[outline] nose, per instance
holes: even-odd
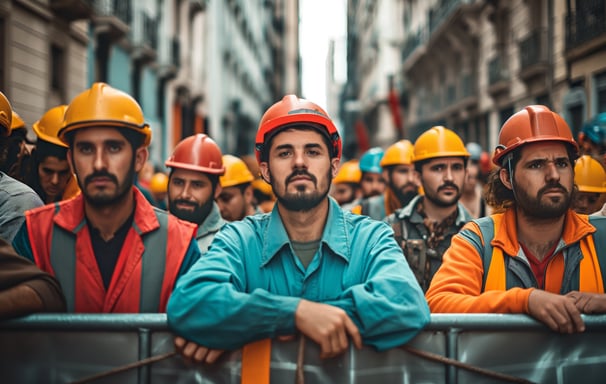
[[[59,183],[59,174],[56,172],[55,171],[52,175],[51,180],[51,184],[56,185]]]
[[[101,170],[105,168],[105,157],[103,151],[96,151],[93,161],[93,166],[95,170]]]
[[[450,181],[453,180],[453,175],[452,168],[449,166],[447,166],[444,173],[444,180]]]
[[[295,151],[293,157],[294,167],[299,168],[305,168],[305,162],[304,151]]]
[[[560,178],[560,174],[556,165],[554,162],[548,162],[546,169],[547,174],[546,177],[549,180],[559,180]]]

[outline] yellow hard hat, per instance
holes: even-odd
[[[0,91],[0,136],[8,136],[10,133],[12,121],[12,108],[9,101],[5,95]]]
[[[359,183],[361,178],[361,171],[357,160],[350,160],[343,163],[340,168],[336,176],[333,180],[333,184],[350,183]]]
[[[12,113],[11,132],[17,129],[25,128],[25,123],[18,113],[13,110]]]
[[[382,158],[380,163],[381,167],[396,165],[408,165],[412,164],[413,159],[414,149],[413,144],[408,140],[401,140],[387,148]]]
[[[273,199],[274,193],[273,195],[273,190],[270,184],[269,184],[262,179],[257,178],[251,182],[253,189],[257,190],[264,194],[264,195],[271,196]]]
[[[414,153],[413,162],[417,162],[428,159],[442,157],[460,157],[469,158],[470,155],[466,149],[464,144],[460,137],[453,131],[442,126],[434,126],[419,136],[414,145]]]
[[[104,83],[98,82],[93,84],[91,88],[81,93],[72,100],[65,112],[64,123],[58,134],[59,139],[69,145],[66,135],[78,129],[99,126],[121,128],[128,128],[141,134],[145,137],[144,146],[150,145],[152,133],[150,126],[144,120],[144,116],[141,108],[134,98],[124,92],[114,88]]]
[[[227,154],[222,157],[223,164],[225,167],[225,172],[223,176],[220,176],[220,184],[224,188],[252,182],[254,177],[243,160],[235,156]]]
[[[149,188],[151,192],[156,193],[160,193],[167,192],[168,182],[168,176],[161,172],[159,172],[154,174],[150,180],[149,184]]]
[[[606,172],[600,163],[589,155],[585,155],[576,160],[574,168],[575,175],[574,180],[580,192],[606,193]]]
[[[57,135],[63,124],[64,115],[68,105],[60,105],[50,109],[37,121],[32,126],[32,127],[38,138],[56,145],[63,147],[67,147],[67,145],[60,140]]]

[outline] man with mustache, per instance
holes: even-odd
[[[469,222],[454,239],[426,295],[432,311],[438,313],[519,313],[528,314],[557,332],[566,333],[581,332],[585,329],[581,314],[606,313],[606,296],[604,292],[606,271],[606,217],[579,215],[571,209],[574,181],[574,165],[579,149],[567,124],[562,117],[541,105],[531,105],[514,114],[502,126],[492,161],[499,167],[489,178],[487,201],[504,212]]]
[[[196,240],[200,249],[203,253],[208,249],[216,233],[225,223],[220,213],[220,209],[215,200],[223,190],[218,178],[226,172],[222,159],[222,153],[219,147],[211,138],[204,134],[196,134],[182,140],[175,148],[170,158],[165,162],[165,166],[171,169],[168,184],[168,190],[169,212],[181,219],[198,225]]]
[[[412,160],[413,154],[413,144],[407,140],[401,140],[388,147],[380,161],[380,165],[382,169],[382,176],[386,183],[386,188],[384,193],[361,200],[360,205],[360,213],[368,216],[376,220],[382,220],[397,210],[405,206],[418,194],[419,184],[418,174],[415,170]]]
[[[248,343],[265,339],[286,337],[299,333],[320,345],[322,358],[330,358],[345,352],[351,343],[359,348],[364,344],[383,350],[404,344],[418,333],[429,320],[426,302],[389,227],[384,223],[342,209],[328,194],[332,179],[336,175],[342,151],[341,138],[334,124],[323,109],[311,102],[289,94],[268,109],[262,117],[257,133],[255,151],[263,179],[271,185],[278,201],[271,213],[249,216],[243,220],[226,224],[216,236],[209,250],[180,282],[171,297],[167,313],[169,326],[179,336],[175,342],[178,350],[192,361],[213,363],[224,350],[237,349]],[[270,345],[268,340],[255,345]]]
[[[164,312],[169,297],[177,280],[201,255],[194,238],[195,227],[161,210],[154,209],[137,188],[133,186],[134,178],[148,158],[148,146],[151,140],[151,129],[145,121],[141,108],[131,96],[104,83],[94,83],[91,88],[76,96],[65,111],[63,124],[57,137],[69,147],[67,157],[71,168],[76,175],[81,192],[77,197],[41,207],[26,212],[26,220],[12,243],[18,253],[32,260],[43,270],[55,276],[62,286],[69,312],[90,313],[113,313]]]
[[[451,239],[472,217],[459,201],[466,176],[466,165],[469,155],[460,137],[454,132],[442,126],[435,126],[420,135],[414,145],[413,161],[415,169],[419,175],[424,194],[413,198],[408,205],[388,216],[385,221],[391,225],[409,263],[422,289],[426,291],[433,276],[442,262],[442,255],[450,245]]]

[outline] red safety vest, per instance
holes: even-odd
[[[182,263],[195,233],[196,227],[150,205],[140,191],[134,188],[136,206],[133,223],[127,234],[118,258],[108,290],[105,289],[93,250],[88,226],[85,221],[83,196],[27,211],[26,218],[29,240],[36,264],[43,270],[57,277],[63,287],[69,312],[88,313],[112,313],[165,312],[168,299],[174,287]]]

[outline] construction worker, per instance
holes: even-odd
[[[9,176],[4,172],[0,170],[0,237],[9,242],[11,242],[25,219],[24,211],[43,205],[43,203],[39,196],[27,185]],[[0,91],[0,168],[5,169],[4,165],[7,163],[8,147],[10,145],[9,136],[11,131],[12,119],[12,109],[9,101],[4,94]]]
[[[271,212],[275,204],[276,198],[270,185],[262,179],[257,161],[255,155],[245,155],[241,158],[245,163],[255,178],[251,183],[253,190],[253,204],[260,212],[264,213]]]
[[[347,351],[350,338],[358,349],[364,344],[383,350],[404,344],[418,333],[429,320],[426,302],[388,226],[383,223],[343,210],[328,194],[332,178],[336,175],[341,155],[341,139],[334,124],[323,109],[311,102],[293,95],[288,95],[268,109],[262,117],[257,133],[255,150],[263,178],[270,183],[277,197],[277,205],[270,214],[250,216],[245,220],[227,224],[217,235],[210,250],[179,283],[170,300],[168,311],[168,324],[179,337],[175,341],[178,350],[189,360],[213,363],[223,350],[236,349],[249,342],[298,332],[321,346],[321,357],[332,357]]]
[[[196,240],[202,253],[208,249],[216,233],[225,223],[221,216],[219,207],[215,201],[221,192],[221,186],[218,178],[225,173],[225,168],[222,162],[222,154],[220,148],[211,138],[204,134],[195,134],[184,139],[178,143],[169,159],[165,162],[165,166],[170,168],[168,190],[169,211],[178,218],[197,224]]]
[[[604,166],[606,166],[606,111],[595,116],[590,120],[584,123],[578,136],[578,142],[580,146],[580,155],[589,155],[600,162]]]
[[[385,221],[392,225],[397,240],[401,245],[405,255],[423,290],[426,291],[434,274],[442,263],[442,256],[451,243],[451,238],[462,228],[464,224],[472,219],[469,213],[459,201],[466,176],[466,165],[469,155],[460,137],[454,132],[442,126],[435,126],[420,135],[414,145],[413,162],[425,194],[413,198],[408,205],[387,217]]]
[[[387,186],[384,193],[361,200],[359,207],[352,209],[352,212],[366,215],[376,220],[382,220],[397,210],[405,206],[418,194],[419,188],[419,179],[412,162],[413,152],[413,146],[411,142],[407,140],[401,140],[389,147],[385,152],[380,162],[380,166],[383,174],[382,177],[386,182]]]
[[[254,178],[245,162],[241,159],[232,155],[224,155],[222,159],[225,167],[225,174],[220,177],[221,191],[216,201],[220,209],[221,215],[225,220],[230,221],[242,220],[244,217],[262,212],[256,208],[253,204],[254,195],[253,194],[252,182]]]
[[[6,152],[6,161],[0,166],[0,170],[12,177],[22,182],[26,182],[26,178],[32,171],[32,164],[31,154],[32,146],[28,144],[26,135],[27,133],[27,128],[25,123],[18,113],[13,110],[10,131],[7,139]]]
[[[573,196],[572,209],[579,214],[591,214],[601,209],[606,200],[606,172],[601,164],[589,155],[585,155],[576,160],[574,168],[574,181],[578,191]]]
[[[504,207],[506,211],[469,222],[453,240],[426,296],[433,313],[521,313],[528,314],[558,333],[582,332],[585,328],[581,314],[606,313],[606,298],[604,291],[606,256],[606,218],[580,215],[570,209],[574,185],[574,162],[578,155],[578,147],[565,120],[545,106],[531,105],[514,114],[503,124],[492,160],[500,168],[489,179],[487,200],[494,206]]]
[[[337,174],[333,180],[330,195],[342,206],[349,204],[360,197],[360,189],[359,185],[361,177],[358,160],[353,159],[342,163]]]
[[[37,136],[36,148],[32,151],[33,157],[33,168],[25,181],[34,189],[46,204],[71,198],[77,195],[80,191],[76,179],[71,170],[67,158],[68,146],[57,138],[57,134],[63,123],[63,117],[68,105],[61,105],[48,110],[32,127]]]
[[[362,198],[366,198],[384,193],[386,187],[386,183],[383,175],[382,168],[380,164],[384,154],[384,149],[377,147],[375,147],[368,150],[360,157],[359,166],[361,173],[360,186],[362,194]]]
[[[483,217],[490,213],[483,197],[483,182],[482,171],[480,167],[480,163],[483,151],[481,146],[475,142],[470,142],[465,146],[470,155],[467,165],[467,172],[465,182],[462,189],[462,193],[460,198],[460,202],[467,210],[473,218]]]
[[[104,83],[94,83],[91,87],[74,98],[65,111],[64,124],[58,134],[59,139],[69,146],[68,160],[77,177],[81,193],[74,198],[28,211],[25,222],[12,243],[18,253],[33,261],[43,270],[57,277],[65,294],[68,312],[108,312],[164,312],[168,298],[177,280],[201,255],[194,240],[195,226],[181,221],[162,210],[154,209],[133,184],[135,174],[139,171],[147,159],[152,132],[139,105],[131,96]]]
[[[149,189],[154,201],[153,205],[163,210],[167,210],[167,199],[168,181],[168,177],[165,173],[161,172],[156,172],[151,178],[149,184]]]

